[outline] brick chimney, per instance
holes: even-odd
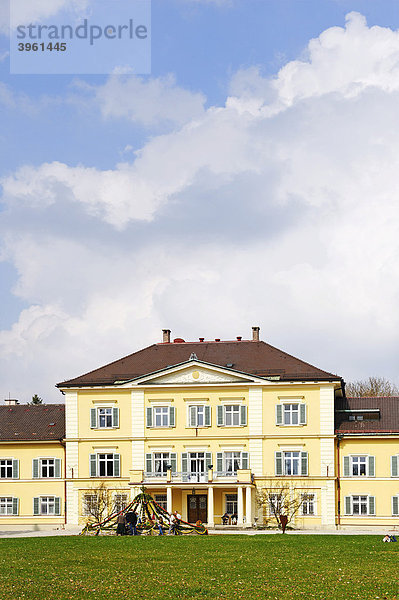
[[[163,335],[163,343],[170,343],[170,340],[171,330],[167,329],[163,329],[162,331]]]
[[[252,340],[257,342],[259,341],[260,327],[252,327]]]

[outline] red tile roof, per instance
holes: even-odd
[[[373,434],[380,433],[399,433],[399,397],[364,397],[362,398],[345,398],[337,399],[335,405],[335,422],[336,432],[341,433]],[[355,416],[355,420],[349,420],[349,415]],[[357,420],[358,415],[363,416],[363,420]]]
[[[0,441],[7,441],[58,440],[65,437],[65,406],[60,404],[44,404],[42,405],[24,405],[0,406]]]
[[[59,383],[56,387],[91,386],[112,384],[118,381],[128,381],[187,361],[193,352],[201,361],[226,368],[229,364],[233,370],[262,377],[278,377],[282,380],[299,380],[303,381],[322,380],[330,381],[340,379],[337,375],[321,370],[274,347],[262,341],[246,341],[199,342],[178,342],[154,344],[139,351],[78,377]]]

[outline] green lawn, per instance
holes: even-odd
[[[233,599],[237,598],[282,600],[295,598],[314,599],[399,599],[399,543],[383,544],[380,536],[307,536],[289,535],[248,536],[234,535],[183,537],[61,537],[0,539],[0,600],[129,599]]]

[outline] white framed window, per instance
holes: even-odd
[[[399,477],[399,454],[397,455],[395,455],[391,456],[391,477]]]
[[[216,471],[218,476],[234,476],[237,474],[237,470],[249,468],[249,453],[240,451],[226,451],[224,452],[218,452],[216,456]]]
[[[399,494],[397,495],[392,497],[392,516],[399,516]]]
[[[219,405],[217,408],[217,425],[219,426],[232,427],[247,426],[247,406],[242,404],[226,404],[224,405]]]
[[[156,503],[162,508],[165,510],[167,510],[167,495],[165,494],[155,494],[154,498]]]
[[[307,407],[305,403],[301,402],[291,402],[283,402],[276,405],[276,425],[281,426],[302,426],[307,424]]]
[[[159,451],[159,452],[156,451],[151,453],[147,453],[145,457],[146,465],[146,475],[149,476],[158,476],[156,477],[166,476],[167,474],[168,467],[171,467],[172,473],[176,473],[177,469],[177,453]]]
[[[351,496],[345,496],[344,503],[345,501],[345,515],[362,516],[375,516],[375,497],[370,495],[353,495]]]
[[[155,406],[153,407],[147,407],[146,412],[147,427],[156,428],[171,427],[175,427],[175,407],[171,406]]]
[[[212,462],[212,452],[195,451],[190,452],[185,452],[181,454],[181,461],[183,481],[202,482],[208,481],[208,470]]]
[[[313,493],[301,493],[301,512],[303,516],[312,516],[316,515],[316,495]]]
[[[90,477],[120,477],[120,454],[106,452],[102,453],[90,454]]]
[[[114,505],[113,508],[113,512],[119,512],[125,509],[128,504],[128,499],[129,497],[127,493],[115,493],[113,497],[113,501]]]
[[[98,514],[99,508],[99,498],[97,494],[93,493],[83,494],[83,500],[82,504],[83,512],[84,516],[93,516]]]
[[[237,515],[238,511],[238,499],[237,494],[226,494],[225,499],[225,512],[229,515]]]
[[[275,452],[275,474],[278,476],[304,476],[308,475],[308,452],[294,450],[292,451],[279,451]]]
[[[60,515],[61,498],[53,496],[41,496],[33,499],[34,501],[34,515]]]
[[[92,429],[102,429],[119,428],[119,408],[115,407],[96,407],[90,409],[90,425]]]
[[[18,515],[19,509],[19,499],[12,497],[0,497],[0,516],[14,515]]]
[[[211,407],[207,405],[196,404],[194,405],[189,405],[187,411],[188,409],[188,416],[187,420],[188,424],[188,427],[193,427],[197,428],[204,427],[209,427],[211,424]]]
[[[61,478],[61,459],[55,458],[39,458],[37,459],[33,459],[32,466],[33,478]]]
[[[344,477],[375,477],[375,457],[367,455],[352,455],[350,456],[344,456],[343,460],[344,462]]]
[[[11,459],[0,459],[0,479],[19,479],[19,460],[10,458]]]

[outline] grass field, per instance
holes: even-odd
[[[271,599],[281,600],[297,598],[315,599],[380,599],[399,600],[399,543],[383,544],[380,536],[338,536],[264,535],[256,536],[225,535],[200,537],[61,537],[0,539],[0,600],[129,599],[246,599]]]

